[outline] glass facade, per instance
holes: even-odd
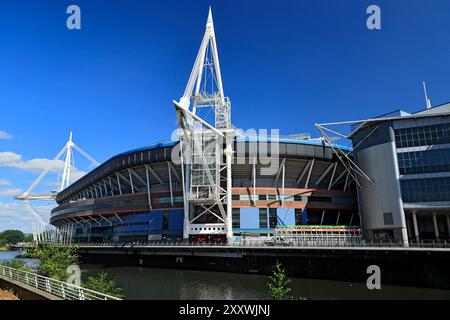
[[[399,170],[401,175],[408,174],[421,174],[425,173],[446,172],[450,172],[450,149],[438,149],[436,150],[431,150],[411,152],[398,153],[398,160]]]
[[[233,208],[232,211],[232,227],[235,228],[240,228],[240,208]]]
[[[403,202],[427,202],[450,201],[450,177],[442,177],[438,178],[413,179],[407,180],[401,180],[401,190],[402,194]]]
[[[260,208],[259,211],[259,227],[262,228],[267,228],[267,208]]]
[[[269,213],[269,228],[276,228],[277,226],[277,220],[278,222],[277,213],[277,209],[275,208],[270,208],[268,209]]]
[[[443,144],[450,143],[450,124],[438,124],[440,125],[435,125],[415,127],[411,128],[400,129],[396,129],[395,132],[396,147],[399,148],[414,147],[430,145]]]
[[[409,152],[398,152],[397,154],[399,171],[400,175],[424,174],[450,172],[450,148],[436,149],[427,148],[428,150],[415,151]],[[403,202],[409,203],[426,202],[435,202],[450,201],[450,177],[436,177],[432,178],[406,179],[400,181],[402,197]],[[422,126],[412,128],[398,129],[395,130],[396,148],[407,148],[414,147],[440,145],[450,143],[450,124],[440,124],[436,125]]]

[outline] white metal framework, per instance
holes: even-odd
[[[52,295],[64,300],[122,300],[119,298],[112,296],[75,285],[70,283],[64,282],[26,271],[0,265],[0,277],[8,281],[16,281],[46,293],[52,294]]]
[[[33,225],[33,235],[36,241],[50,241],[55,240],[56,235],[54,227],[47,221],[42,216],[30,203],[30,201],[53,201],[56,199],[57,191],[52,191],[47,194],[31,194],[36,187],[50,171],[54,166],[56,161],[64,159],[64,164],[58,177],[62,177],[58,181],[58,192],[68,187],[73,182],[74,178],[72,174],[74,167],[73,148],[94,165],[99,166],[98,162],[72,141],[72,132],[70,132],[69,139],[67,142],[57,155],[53,158],[25,192],[20,195],[15,197],[16,200],[21,200],[25,206],[36,219],[37,223]]]
[[[179,102],[173,101],[176,110],[180,133],[183,189],[185,213],[183,237],[188,239],[190,235],[207,234],[225,234],[229,240],[232,236],[231,183],[232,144],[235,132],[231,125],[231,113],[230,100],[224,95],[218,54],[211,9],[210,7],[206,27],[205,33],[184,93]],[[214,125],[209,124],[198,112],[207,109],[214,114]]]
[[[357,124],[365,122],[366,120],[361,121],[354,121],[340,122],[319,124],[315,124],[315,126],[319,131],[322,137],[322,141],[331,147],[338,159],[346,169],[351,178],[353,178],[358,187],[361,187],[360,178],[365,179],[372,183],[373,181],[349,156],[352,151],[346,151],[339,147],[334,141],[340,138],[348,139],[351,135],[346,135],[330,128],[331,127],[339,125],[346,125]],[[373,133],[378,127],[376,127],[357,145],[352,149],[355,149]],[[330,136],[331,134],[337,136]]]

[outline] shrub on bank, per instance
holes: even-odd
[[[67,273],[67,269],[70,265],[77,264],[78,266],[78,258],[77,251],[78,247],[74,246],[68,247],[64,247],[53,244],[38,246],[26,249],[25,257],[36,258],[39,262],[36,270],[38,274],[58,280],[66,282],[70,275]],[[87,280],[80,286],[102,293],[120,298],[124,298],[123,289],[119,287],[113,279],[109,278],[106,272],[101,271],[97,275],[89,276]]]

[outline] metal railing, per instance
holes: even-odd
[[[85,242],[75,243],[80,247],[96,247],[119,248],[140,248],[163,247],[227,247],[231,248],[246,247],[279,247],[302,248],[320,248],[327,247],[334,248],[338,247],[343,248],[428,248],[446,248],[450,249],[450,242],[442,241],[418,242],[420,243],[410,242],[407,247],[401,242],[376,242],[366,241],[359,238],[352,239],[347,238],[345,239],[298,239],[287,241],[258,240],[248,239],[226,243],[218,242],[203,242],[205,243],[182,241],[162,241],[140,242]]]
[[[108,295],[78,286],[53,279],[33,273],[1,265],[0,266],[0,276],[22,283],[44,292],[65,300],[121,300],[121,299]]]

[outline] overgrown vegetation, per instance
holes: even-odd
[[[69,276],[66,271],[68,266],[74,264],[78,264],[78,257],[76,253],[77,249],[76,247],[63,247],[52,244],[44,246],[38,246],[27,249],[27,256],[35,258],[39,260],[39,263],[36,271],[41,275],[65,282]]]
[[[106,294],[119,298],[123,298],[124,297],[122,288],[118,287],[116,281],[112,279],[110,279],[107,273],[101,270],[95,277],[89,276],[87,280],[83,285],[86,288]]]
[[[267,283],[268,293],[273,299],[278,300],[288,299],[293,300],[307,300],[307,297],[295,296],[287,296],[292,290],[290,286],[292,281],[287,277],[285,270],[282,265],[282,264],[277,261],[272,274],[269,278]]]
[[[70,275],[67,272],[67,268],[71,265],[78,264],[78,258],[77,251],[78,247],[74,246],[68,247],[63,247],[53,244],[49,244],[44,246],[38,246],[31,248],[27,248],[25,256],[38,259],[39,263],[36,269],[37,273],[51,278],[65,282]],[[122,288],[117,285],[116,281],[110,278],[106,272],[101,271],[96,275],[89,276],[86,281],[81,283],[81,286],[89,289],[120,298],[124,297]]]
[[[293,290],[289,287],[291,280],[287,278],[285,271],[281,263],[277,262],[273,272],[271,277],[270,275],[267,285],[269,294],[272,298],[276,300],[280,300],[285,299],[288,293]]]

